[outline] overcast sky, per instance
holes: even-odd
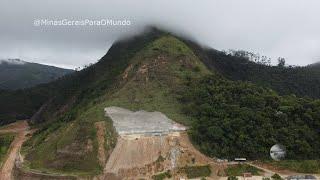
[[[20,58],[24,60],[72,68],[95,62],[104,55],[115,40],[124,36],[138,33],[146,25],[154,24],[169,30],[189,36],[201,43],[220,50],[235,49],[241,49],[255,52],[275,59],[280,56],[286,58],[288,64],[297,65],[306,65],[320,60],[320,0],[314,0],[197,0],[117,0],[113,1],[101,0],[30,0],[26,1],[18,0],[0,0],[0,58]],[[131,21],[131,26],[34,26],[34,20],[38,19],[58,20],[65,19],[71,20],[100,19],[127,20]]]

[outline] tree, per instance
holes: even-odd
[[[283,180],[279,174],[274,174],[274,175],[270,177],[274,180]]]
[[[284,67],[285,65],[285,58],[279,57],[278,60],[278,66],[280,67]]]
[[[320,157],[320,142],[320,136],[318,132],[320,128],[320,101],[307,98],[298,98],[295,96],[280,96],[270,89],[260,87],[250,83],[240,81],[236,82],[224,79],[216,75],[212,75],[191,83],[183,91],[181,95],[181,101],[184,105],[183,112],[196,119],[189,130],[191,139],[197,144],[201,151],[213,157],[232,159],[238,156],[244,156],[249,159],[265,159],[270,157],[268,152],[271,146],[278,142],[284,145],[288,151],[287,159],[305,159],[310,158],[315,159]],[[295,143],[292,143],[292,139],[295,139]],[[297,131],[304,133],[296,133]]]

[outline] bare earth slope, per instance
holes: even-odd
[[[106,115],[112,118],[115,127],[119,135],[117,144],[106,164],[104,171],[105,179],[109,177],[117,177],[122,179],[141,178],[150,179],[153,175],[170,170],[173,175],[178,173],[178,168],[186,166],[205,165],[211,162],[211,160],[196,150],[189,141],[185,131],[185,127],[174,122],[168,118],[163,114],[159,112],[151,112],[141,111],[133,112],[122,108],[114,107],[105,108]],[[138,127],[139,131],[134,131],[131,127]],[[130,123],[126,120],[130,119]]]

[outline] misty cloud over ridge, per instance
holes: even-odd
[[[188,0],[159,0],[155,1],[145,0],[139,0],[135,1],[125,0],[110,1],[96,0],[89,1],[85,0],[51,1],[33,0],[29,1],[9,0],[1,0],[0,5],[0,59],[9,58],[19,58],[24,60],[67,67],[75,67],[94,62],[104,55],[115,40],[141,32],[145,26],[154,25],[194,39],[203,44],[220,50],[225,49],[242,49],[259,53],[275,59],[280,56],[286,58],[289,64],[306,65],[320,60],[320,13],[319,9],[320,1],[316,0],[270,0],[266,1],[246,0],[204,0],[200,1]],[[93,19],[99,19],[130,20],[131,26],[33,26],[35,19],[48,19],[55,20],[66,19],[70,20]]]

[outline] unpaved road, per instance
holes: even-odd
[[[14,166],[15,160],[19,153],[19,151],[23,143],[26,139],[26,135],[28,132],[29,127],[27,121],[21,121],[14,123],[7,126],[1,129],[0,130],[0,134],[9,133],[16,133],[15,139],[14,140],[10,146],[10,147],[7,158],[4,163],[1,169],[0,174],[0,180],[8,180],[12,179],[12,171]]]
[[[273,175],[277,173],[273,171],[257,165],[252,163],[247,162],[246,164],[247,164],[251,166],[255,167],[264,171],[264,175],[265,177],[269,177],[269,178]],[[278,173],[282,178],[286,177],[286,175],[279,173]]]
[[[26,120],[22,121],[20,121],[4,126],[0,128],[0,134],[11,133],[16,133],[24,131],[28,129],[29,128],[28,124]]]
[[[270,177],[274,174],[278,174],[283,178],[285,178],[289,176],[296,175],[304,175],[309,174],[314,176],[318,178],[319,180],[320,176],[319,174],[305,173],[299,173],[288,170],[279,170],[275,169],[275,167],[274,166],[271,170],[270,166],[265,166],[267,165],[253,163],[247,162],[247,164],[248,164],[264,171],[266,173],[264,174],[266,177]]]

